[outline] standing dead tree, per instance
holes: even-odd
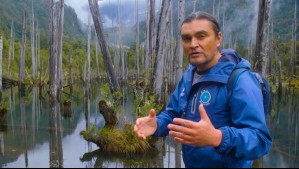
[[[1,34],[0,36],[0,96],[3,96],[2,95],[2,60],[3,46],[3,42]],[[1,97],[0,97],[0,101],[1,101]]]
[[[27,14],[25,10],[24,12],[23,19],[22,36],[22,43],[20,59],[20,64],[19,68],[20,66],[19,73],[19,82],[21,88],[24,82],[25,76],[25,59],[26,43],[26,16]]]
[[[294,18],[294,23],[292,25],[292,44],[291,51],[290,64],[289,62],[290,68],[290,73],[291,75],[295,75],[296,73],[296,43],[297,39],[296,37],[297,27],[297,23],[296,14],[297,10],[296,5],[297,5],[297,1],[295,1]]]
[[[181,39],[180,34],[179,37],[177,39],[177,69],[176,80],[177,82],[181,79],[183,71],[183,51]],[[178,25],[179,29],[177,30],[180,30],[180,28],[185,16],[185,0],[179,0],[179,11],[178,13],[179,21]]]
[[[89,0],[89,5],[90,9],[93,19],[95,28],[101,49],[102,54],[105,67],[108,75],[109,81],[109,83],[111,87],[112,92],[119,91],[120,91],[119,83],[118,83],[115,72],[114,73],[113,66],[111,60],[110,54],[108,50],[104,35],[102,23],[101,19],[97,0]]]
[[[13,54],[14,56],[14,26],[13,17],[12,19],[11,27],[10,42],[9,51],[8,62],[7,66],[8,74],[10,74],[10,66],[12,57],[14,58]]]
[[[155,30],[155,0],[148,0],[148,6],[146,26],[146,37],[144,55],[145,59],[144,64],[145,71],[148,73],[147,76],[151,74],[150,71],[148,71],[151,65],[153,55],[154,51],[153,45],[155,41],[154,42]]]
[[[63,32],[64,14],[64,0],[60,0],[60,2],[58,12],[58,16],[57,33],[57,37],[58,41],[57,46],[57,63],[57,77],[58,87],[58,92],[62,90],[63,88],[63,78],[62,61],[62,56]]]
[[[135,39],[136,43],[135,56],[136,59],[135,60],[135,69],[136,79],[138,82],[139,74],[139,13],[138,0],[135,0],[136,14],[136,40]]]
[[[171,0],[163,0],[161,8],[160,16],[159,20],[158,27],[156,42],[156,54],[157,58],[155,62],[154,83],[154,90],[158,100],[161,100],[161,92],[163,81],[164,83],[163,77],[163,73],[165,65],[164,64],[164,58],[166,53],[164,49],[166,48],[166,37],[169,27],[170,6]]]
[[[64,0],[61,0],[59,4],[59,8],[60,9],[56,10],[54,0],[50,0],[50,21],[49,25],[50,29],[49,33],[50,39],[50,43],[49,41],[50,47],[49,67],[50,73],[50,94],[54,100],[58,95],[62,89],[63,82],[62,81],[63,77],[62,72],[62,43],[63,33],[64,11]],[[58,11],[58,14],[56,15],[55,11]],[[58,16],[58,18],[55,17]]]
[[[267,33],[269,29],[269,22],[270,4],[270,0],[260,0],[259,3],[259,9],[258,20],[256,36],[256,42],[254,64],[254,70],[261,73],[265,74],[264,56],[266,58],[268,57],[266,56],[265,55],[266,52],[265,52],[267,45]]]
[[[36,58],[35,53],[36,55],[35,48],[35,20],[34,13],[33,0],[31,1],[32,3],[32,9],[31,24],[31,48],[32,64],[32,79],[35,80],[36,76],[36,67],[35,56]]]
[[[49,34],[50,40],[49,44],[50,46],[49,50],[50,50],[49,64],[50,82],[50,94],[52,97],[53,98],[57,98],[57,81],[56,83],[57,77],[57,65],[56,54],[56,50],[55,43],[56,45],[55,38],[55,32],[54,17],[55,19],[54,13],[55,3],[54,5],[54,0],[50,0],[50,19],[49,28],[50,26]]]
[[[118,0],[118,30],[119,32],[118,37],[119,35],[118,40],[119,54],[121,61],[121,77],[122,81],[124,81],[128,78],[126,78],[125,61],[125,58],[123,46],[123,37],[122,28],[122,24],[121,15],[122,17],[121,10],[121,0]]]

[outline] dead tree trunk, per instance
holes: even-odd
[[[118,0],[118,20],[119,36],[119,48],[121,63],[122,67],[121,65],[122,70],[121,73],[122,71],[121,78],[122,76],[122,81],[125,81],[126,80],[125,67],[125,61],[123,49],[122,34],[122,28],[121,15],[122,17],[121,12],[121,0]]]
[[[138,0],[135,0],[136,12],[136,41],[135,39],[136,43],[135,56],[135,69],[136,81],[138,81],[139,77],[139,13]]]
[[[170,5],[170,25],[169,32],[170,36],[169,34],[170,50],[169,48],[170,52],[169,69],[169,81],[171,85],[175,84],[176,83],[176,79],[174,75],[173,76],[173,72],[175,72],[174,65],[175,61],[174,63],[174,48],[175,50],[173,36],[174,35],[173,30],[174,26],[173,28],[173,1]]]
[[[54,17],[55,19],[54,12],[55,7],[54,2],[54,0],[50,0],[50,19],[49,28],[50,26],[49,33],[50,40],[49,45],[50,45],[49,50],[50,54],[49,61],[49,65],[50,83],[50,94],[53,100],[55,101],[57,97],[57,63],[56,50],[55,35],[56,34],[54,22]]]
[[[59,94],[63,87],[63,81],[62,60],[62,43],[63,33],[64,11],[64,0],[61,0],[58,7],[60,9],[55,9],[55,5],[54,0],[50,0],[50,21],[49,25],[50,27],[49,31],[50,41],[50,56],[49,60],[50,86],[50,93],[51,97],[55,100]],[[58,15],[57,13],[58,18],[56,18],[55,11],[58,11]]]
[[[23,85],[25,77],[25,59],[26,43],[26,16],[27,14],[25,10],[24,13],[23,19],[22,36],[22,45],[21,49],[20,64],[19,80],[20,88]]]
[[[69,54],[69,85],[73,85],[73,81],[72,70],[72,49]]]
[[[176,78],[177,82],[181,79],[183,71],[183,51],[181,39],[180,34],[179,37],[177,39],[177,50],[178,48],[177,55],[177,71]],[[185,15],[185,0],[179,0],[179,10],[178,14],[179,19],[178,26],[179,30],[181,29],[181,25],[184,19]]]
[[[162,85],[164,80],[163,79],[164,62],[164,58],[165,56],[163,52],[163,49],[165,49],[165,43],[169,26],[169,16],[170,12],[169,8],[171,1],[172,0],[163,0],[163,3],[162,3],[160,16],[158,26],[156,46],[156,54],[157,58],[155,63],[154,82],[154,88],[155,94],[160,102],[162,94],[161,93]]]
[[[296,0],[295,2],[294,18],[294,22],[292,26],[293,26],[292,29],[292,47],[291,51],[290,66],[290,70],[291,68],[290,73],[292,75],[290,76],[295,75],[296,69],[296,34],[297,28],[296,13]]]
[[[259,11],[257,28],[256,37],[256,43],[254,63],[254,70],[261,73],[265,73],[263,68],[265,66],[264,63],[263,56],[265,55],[265,51],[266,39],[264,35],[266,35],[267,30],[269,29],[269,24],[270,0],[260,0],[259,3]]]
[[[34,15],[33,0],[31,1],[32,3],[32,7],[31,26],[32,26],[31,29],[31,48],[32,64],[32,79],[35,80],[36,76],[36,71],[35,56],[35,23],[34,19],[35,21]]]
[[[278,40],[274,40],[274,42],[273,46],[275,55],[276,63],[276,72],[278,72],[278,88],[281,89],[282,85],[282,69],[281,65],[282,67],[281,61],[279,49],[279,40],[277,39]]]
[[[1,97],[2,95],[2,58],[3,48],[3,44],[2,35],[0,35],[0,95]],[[0,96],[0,101],[2,100]]]
[[[96,55],[95,53],[96,63],[96,69],[97,73],[96,71],[97,77],[98,79],[100,76],[99,66],[98,55],[98,45],[97,38],[95,38],[95,49]]]
[[[97,0],[89,0],[89,4],[93,19],[95,28],[101,49],[103,57],[104,64],[108,75],[109,81],[109,83],[112,89],[112,92],[116,91],[120,91],[120,88],[114,71],[113,68],[110,55],[108,50],[104,35],[102,23],[101,19],[98,5]]]
[[[10,74],[10,68],[11,60],[13,52],[14,37],[13,39],[14,35],[14,31],[13,18],[12,19],[11,27],[10,42],[9,51],[8,62],[7,66],[8,74]]]
[[[85,86],[89,85],[90,81],[90,73],[91,75],[90,71],[91,73],[90,64],[90,56],[91,50],[90,52],[91,38],[91,19],[89,16],[88,23],[88,38],[87,53],[87,76],[84,78],[86,78],[85,81],[87,85],[85,85]]]
[[[154,37],[155,19],[155,0],[148,0],[148,5],[147,20],[146,24],[147,28],[146,35],[145,52],[145,70],[147,73],[148,71],[147,76],[151,74],[148,70],[149,70],[150,67],[152,62],[152,58],[154,51],[153,45],[154,41]]]
[[[58,13],[59,11],[58,16],[57,33],[57,37],[58,41],[57,46],[57,56],[56,54],[57,60],[57,79],[58,87],[58,91],[59,93],[62,89],[63,91],[63,78],[62,61],[62,57],[63,33],[64,14],[64,0],[60,0],[60,3]]]
[[[193,0],[193,12],[197,11],[196,10],[196,8],[197,0]]]

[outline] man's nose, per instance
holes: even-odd
[[[192,48],[197,48],[199,46],[198,41],[196,38],[192,38],[190,46]]]

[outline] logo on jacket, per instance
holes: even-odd
[[[206,90],[203,90],[201,93],[200,100],[201,104],[205,105],[209,105],[210,104],[211,96],[210,92]]]

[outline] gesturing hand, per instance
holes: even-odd
[[[201,119],[199,122],[193,122],[188,120],[176,118],[173,120],[174,124],[170,124],[168,125],[169,131],[170,129],[169,135],[173,137],[175,141],[184,144],[186,144],[198,146],[209,146],[218,147],[221,142],[222,137],[222,133],[219,129],[215,129],[208,116],[202,104],[199,106],[199,110]]]
[[[134,130],[138,136],[144,139],[147,139],[145,138],[154,134],[157,128],[157,124],[156,113],[154,109],[151,109],[148,116],[142,118],[138,118],[134,127]]]

